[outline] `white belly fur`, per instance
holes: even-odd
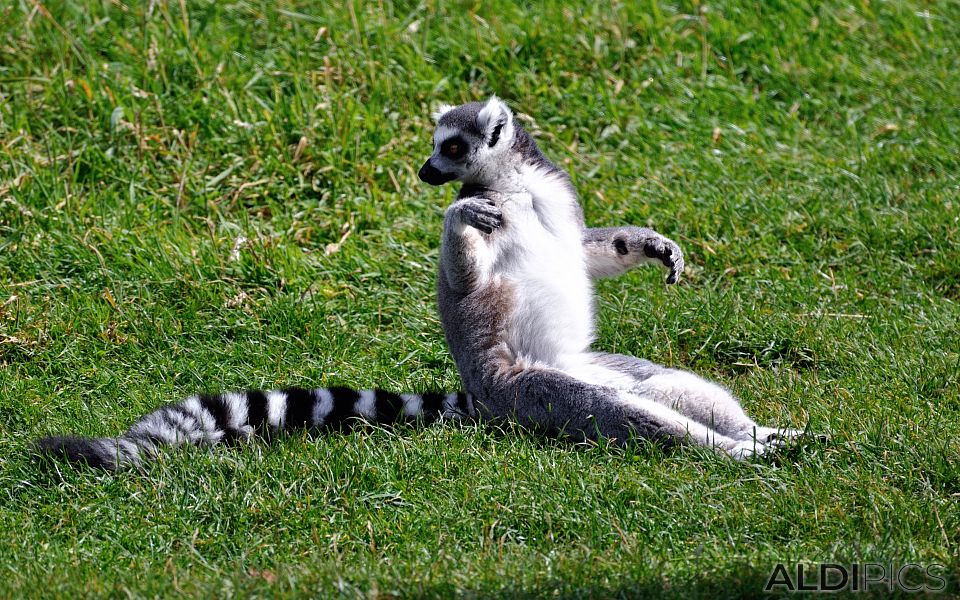
[[[514,356],[520,360],[532,361],[563,368],[569,358],[587,351],[594,338],[593,285],[587,274],[579,224],[566,222],[553,231],[547,229],[534,209],[529,194],[518,194],[503,204],[504,226],[495,242],[497,256],[492,275],[510,285],[515,294],[515,303],[507,320],[506,340]]]

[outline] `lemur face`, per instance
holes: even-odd
[[[475,154],[481,140],[476,136],[444,126],[438,126],[434,136],[434,152],[419,171],[418,175],[421,180],[431,185],[440,185],[453,180],[463,179],[470,171],[473,161],[471,155]]]
[[[507,106],[496,97],[492,97],[487,103],[471,102],[457,107],[443,106],[433,115],[437,125],[433,138],[434,152],[421,168],[417,176],[429,185],[440,185],[454,180],[481,184],[512,142],[513,133],[512,114]]]

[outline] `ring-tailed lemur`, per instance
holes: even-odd
[[[446,338],[467,392],[400,395],[379,390],[358,391],[342,387],[238,392],[192,396],[181,402],[165,405],[141,418],[119,437],[54,436],[37,441],[38,452],[109,469],[140,464],[166,446],[213,444],[291,429],[341,428],[358,416],[375,422],[469,416],[516,420],[523,424],[588,439],[609,438],[622,442],[638,436],[668,444],[690,440],[744,459],[800,432],[762,427],[750,420],[729,392],[692,374],[628,356],[590,351],[594,333],[593,278],[615,276],[641,263],[660,263],[669,268],[668,283],[676,282],[685,265],[677,244],[650,229],[636,227],[584,228],[583,215],[567,175],[546,159],[503,102],[495,97],[488,102],[441,108],[435,115],[434,153],[419,171],[419,178],[434,186],[458,179],[463,185],[457,199],[446,211],[438,283],[438,301]]]
[[[659,262],[671,270],[666,282],[676,282],[685,265],[678,245],[652,230],[638,227],[585,228],[583,214],[568,176],[541,153],[531,137],[515,122],[509,108],[495,96],[487,102],[441,107],[435,115],[434,153],[419,171],[419,178],[433,186],[456,180],[463,184],[456,201],[446,210],[438,288],[439,308],[447,342],[476,411],[485,418],[507,419],[584,438],[608,437],[622,441],[637,436],[670,444],[687,440],[745,459],[802,432],[796,430],[761,427],[748,417],[730,392],[689,372],[665,367],[634,357],[590,351],[594,336],[594,278],[615,276],[641,263]]]

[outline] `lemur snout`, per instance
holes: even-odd
[[[454,173],[446,173],[442,172],[433,166],[429,160],[427,160],[418,172],[419,179],[426,183],[435,186],[441,185],[450,181],[451,181],[457,177]]]

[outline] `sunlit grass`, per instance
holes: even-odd
[[[186,2],[151,2],[14,2],[0,10],[0,523],[0,596],[166,595],[353,596],[756,596],[779,561],[910,561],[957,566],[960,540],[960,112],[960,6],[956,2],[696,3],[402,3]],[[760,422],[830,431],[834,440],[763,464],[735,464],[705,452],[584,447],[523,432],[450,424],[426,428],[370,429],[320,438],[292,435],[272,445],[172,452],[146,471],[109,474],[66,466],[44,470],[25,455],[30,439],[49,433],[113,434],[150,408],[200,390],[339,384],[400,390],[459,388],[436,315],[433,289],[442,212],[454,190],[422,187],[414,172],[430,151],[430,112],[437,104],[486,97],[493,92],[509,101],[552,159],[572,172],[590,225],[649,224],[682,244],[689,268],[681,285],[667,289],[653,268],[601,284],[599,347],[694,369],[731,387]]]

